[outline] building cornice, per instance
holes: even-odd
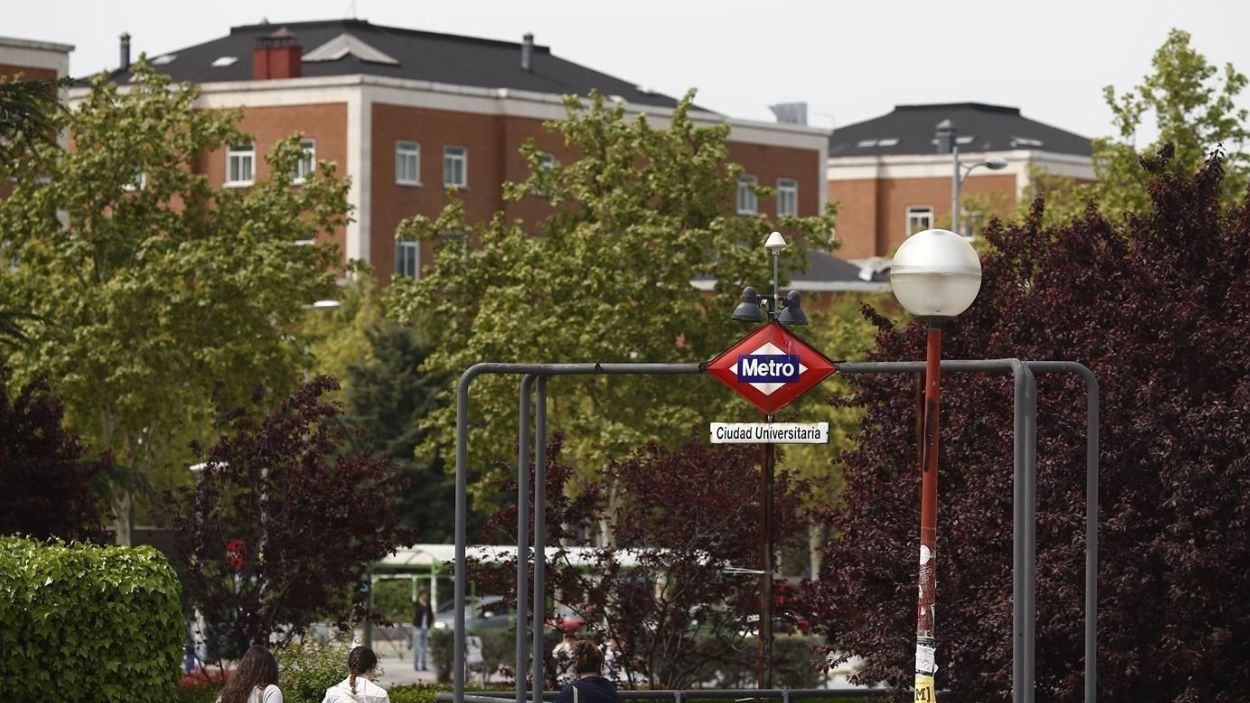
[[[562,96],[544,93],[503,88],[494,89],[360,74],[341,76],[325,76],[257,81],[236,81],[199,84],[204,107],[281,105],[306,103],[309,97],[320,101],[328,89],[358,88],[369,91],[374,102],[483,114],[508,115],[546,120],[564,118],[565,110]],[[690,112],[691,120],[700,125],[726,124],[730,129],[730,141],[824,151],[827,147],[828,131],[821,128],[732,118],[704,111]],[[672,113],[672,108],[625,103],[626,115],[645,116],[663,127]],[[70,91],[71,105],[87,95],[87,87],[77,87]]]

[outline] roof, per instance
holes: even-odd
[[[0,36],[0,46],[11,48],[26,49],[55,52],[68,54],[75,49],[74,45],[27,39],[7,37]]]
[[[900,105],[886,115],[836,129],[829,139],[829,157],[929,154],[937,153],[935,130],[938,123],[948,119],[956,127],[960,151],[1005,151],[1023,149],[1090,157],[1092,150],[1089,138],[1021,116],[1019,108],[968,102],[959,103],[916,105]]]
[[[284,29],[292,35],[303,51],[302,76],[317,77],[364,74],[447,84],[492,88],[504,88],[550,94],[588,94],[593,88],[608,96],[619,96],[630,103],[670,108],[678,104],[675,98],[646,90],[635,84],[553,55],[548,46],[533,44],[530,71],[521,67],[522,43],[511,42],[374,25],[365,20],[341,19],[333,20],[248,25],[232,27],[228,35],[204,43],[149,56],[154,68],[179,81],[202,83],[252,80],[252,55],[258,41]],[[115,71],[114,80],[128,78],[128,71]]]
[[[874,265],[864,267],[818,250],[807,250],[806,255],[808,267],[806,271],[790,271],[788,288],[805,292],[860,292],[867,293],[884,292],[889,290],[888,279],[882,266]],[[712,290],[716,281],[708,274],[702,274],[695,277],[692,283],[699,290]]]

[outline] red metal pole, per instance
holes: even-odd
[[[937,551],[936,530],[940,393],[940,364],[941,330],[935,325],[929,327],[927,335],[926,385],[921,500],[919,571],[918,586],[916,647],[915,702],[935,702],[934,674],[936,645],[934,621]]]

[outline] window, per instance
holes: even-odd
[[[933,228],[933,211],[931,206],[913,206],[907,208],[907,224],[906,235],[909,236],[917,232]]]
[[[298,184],[304,183],[306,179],[312,176],[315,171],[316,147],[315,140],[311,139],[302,139],[299,143],[301,149],[304,153],[303,157],[297,163],[293,183]]]
[[[793,179],[782,178],[777,181],[777,216],[797,216],[798,212],[798,182]]]
[[[421,185],[420,176],[420,144],[412,141],[396,141],[395,162],[396,183],[403,185]]]
[[[146,187],[146,172],[142,171],[139,171],[130,182],[123,185],[123,191],[130,192],[141,190]]]
[[[550,153],[541,153],[539,163],[541,169],[549,171],[555,168],[556,162],[555,156]],[[544,189],[536,185],[530,189],[531,195],[544,195]]]
[[[467,188],[467,148],[455,146],[445,146],[444,151],[443,167],[444,185],[448,187]]]
[[[234,56],[222,56],[214,60],[211,65],[214,67],[227,67],[232,65],[238,61],[238,58]]]
[[[758,180],[755,176],[747,175],[739,178],[737,188],[737,210],[738,214],[757,214],[757,196],[753,188],[757,184]]]
[[[419,243],[415,241],[397,241],[395,256],[395,275],[417,279],[419,263]]]
[[[227,169],[226,186],[245,186],[252,185],[254,178],[255,148],[251,143],[246,145],[232,145],[227,148]]]

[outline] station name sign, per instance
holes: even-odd
[[[824,444],[829,442],[829,429],[827,421],[817,423],[710,423],[710,442],[716,444]]]

